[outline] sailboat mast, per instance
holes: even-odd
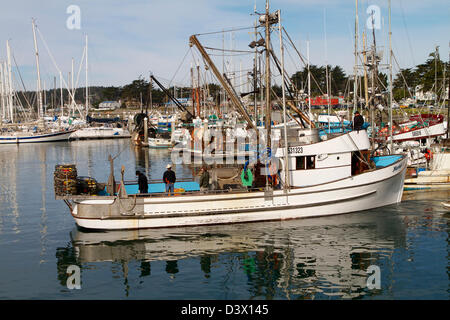
[[[63,116],[64,106],[63,93],[62,78],[62,74],[60,70],[59,74],[60,80],[60,95],[61,111],[61,117]]]
[[[14,120],[13,99],[13,91],[11,65],[11,55],[9,41],[7,41],[7,50],[8,70],[8,102],[9,108],[10,120],[13,124]]]
[[[89,93],[88,74],[88,36],[86,35],[86,56],[85,66],[86,80],[86,89],[85,87],[86,95],[86,104],[85,108],[86,112],[86,117],[88,116],[89,110]]]
[[[5,118],[5,102],[4,98],[5,92],[4,83],[3,66],[3,62],[0,62],[0,97],[1,113],[1,118],[0,127],[1,127]]]
[[[70,97],[71,95],[71,102],[72,114],[74,117],[75,113],[75,106],[74,89],[74,58],[72,58],[71,70],[71,86],[70,93],[71,91]]]
[[[37,42],[35,28],[35,21],[33,18],[32,22],[32,26],[34,42],[35,50],[36,61],[37,73],[37,85],[38,105],[38,116],[39,118],[43,117],[43,110],[42,99],[41,84],[40,71],[39,60],[39,56]]]

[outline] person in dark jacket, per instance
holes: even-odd
[[[353,130],[359,131],[360,130],[361,130],[364,124],[364,119],[362,115],[357,111],[356,110],[353,122]]]
[[[149,193],[148,192],[148,180],[146,176],[142,173],[140,171],[136,171],[136,176],[138,176],[138,180],[139,192],[143,194]]]
[[[167,168],[163,175],[163,182],[165,183],[165,187],[166,191],[170,196],[170,192],[174,193],[174,184],[176,181],[176,177],[175,172],[171,170],[171,166],[169,163],[166,168]]]
[[[209,190],[209,180],[210,178],[209,173],[206,168],[207,167],[202,167],[201,171],[201,175],[199,183],[200,187],[200,191],[204,192],[208,190]]]

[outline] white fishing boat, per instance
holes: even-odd
[[[365,131],[347,133],[326,141],[312,144],[289,147],[289,175],[291,179],[291,187],[278,190],[243,189],[237,190],[221,190],[205,192],[189,191],[170,196],[163,192],[155,192],[144,195],[127,192],[136,187],[122,182],[116,195],[56,197],[66,201],[78,226],[90,229],[134,229],[235,223],[294,219],[332,215],[365,210],[397,203],[401,201],[406,170],[406,157],[402,155],[381,156],[372,158],[376,167],[361,168],[365,163],[364,158],[370,145],[369,139]],[[284,158],[283,149],[279,149],[278,156]],[[280,176],[285,174],[282,168]]]
[[[111,156],[111,172],[107,187],[107,193],[103,192],[97,195],[66,195],[56,193],[57,198],[65,201],[77,225],[83,228],[108,230],[121,229],[138,229],[236,223],[283,220],[327,216],[362,211],[398,203],[402,198],[407,162],[406,155],[371,156],[370,151],[371,144],[367,132],[362,130],[337,134],[321,141],[318,128],[287,129],[285,85],[282,80],[284,129],[272,130],[271,121],[272,108],[270,96],[270,41],[266,40],[266,107],[265,118],[267,147],[264,142],[256,157],[247,160],[242,171],[240,185],[229,185],[220,189],[200,191],[198,183],[193,182],[175,185],[175,195],[166,194],[163,183],[149,183],[149,194],[138,194],[136,183],[127,183],[123,180],[125,167],[122,167],[122,176],[119,187],[115,188],[114,169]],[[230,98],[234,106],[251,130],[246,130],[252,143],[260,145],[262,140],[254,138],[260,133],[236,93],[217,68],[195,35],[190,37],[190,44],[196,47]],[[271,15],[266,1],[266,14],[258,19],[266,28],[266,37],[270,37],[270,24],[277,23],[281,34],[280,10]],[[282,62],[281,70],[285,70]]]
[[[442,205],[446,208],[450,210],[450,202],[441,202]]]

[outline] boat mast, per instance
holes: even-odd
[[[150,111],[152,114],[153,110],[153,103],[152,96],[153,84],[153,80],[151,76],[150,79],[149,91],[150,99]],[[147,115],[148,117],[148,113],[146,113]]]
[[[86,117],[88,116],[89,110],[89,91],[88,86],[89,88],[88,81],[88,36],[87,34],[85,38],[86,44],[86,63],[85,68],[86,72],[86,89],[85,87],[86,93],[86,104],[85,108],[86,112]]]
[[[1,110],[1,116],[0,127],[1,127],[5,118],[5,110],[4,91],[5,93],[4,84],[3,66],[3,62],[0,61],[0,100]]]
[[[450,137],[450,78],[449,76],[448,91],[447,109],[447,139],[449,139]],[[450,51],[449,53],[449,66],[450,64]],[[450,41],[449,43],[449,48],[450,46]]]
[[[72,116],[75,116],[75,104],[76,104],[74,96],[74,58],[72,58],[71,70],[71,86],[69,90],[71,91],[71,100]]]
[[[9,108],[10,120],[13,124],[14,123],[14,119],[13,100],[13,88],[12,81],[11,62],[11,55],[9,41],[7,41],[7,46],[8,74],[8,102]]]
[[[269,0],[266,0],[265,28],[265,65],[266,72],[265,76],[266,84],[265,92],[266,96],[266,119],[265,124],[267,135],[267,140],[266,142],[268,150],[271,150],[271,102],[270,95],[271,91],[270,56],[270,23]]]
[[[328,64],[327,49],[327,45],[326,26],[326,11],[324,8],[324,27],[325,47],[325,56],[326,76],[326,81],[327,99],[328,111],[328,115],[331,115],[331,107],[330,94],[329,77]]]
[[[392,47],[392,41],[391,20],[391,0],[389,0],[389,84],[390,106],[389,110],[390,132],[390,149],[391,155],[393,152],[393,116],[392,111],[393,99],[392,66],[392,60],[393,56]]]
[[[37,84],[38,104],[38,117],[41,118],[43,117],[43,108],[42,101],[41,82],[40,73],[39,60],[39,56],[37,42],[35,28],[35,21],[36,20],[32,19],[32,26],[34,42],[35,50],[36,61],[37,73]]]
[[[62,74],[60,70],[59,74],[60,80],[60,95],[61,111],[61,117],[63,116],[64,102],[63,97],[63,93],[62,78]]]
[[[370,121],[372,130],[371,141],[372,150],[374,150],[375,145],[374,132],[374,107],[369,107],[368,85],[367,63],[366,37],[365,32],[363,32],[363,61],[364,79],[365,99],[365,103],[367,108],[370,108]]]
[[[378,64],[379,62],[377,54],[377,47],[376,40],[374,16],[372,11],[372,28],[373,46],[371,52],[371,74],[372,80],[371,78],[372,84],[371,82],[372,87],[370,108],[371,108],[371,114],[373,113],[376,106],[377,100],[376,95],[376,91],[378,87]],[[372,150],[374,147],[374,136],[372,133]],[[374,126],[371,121],[372,129],[373,131]],[[372,120],[374,117],[372,115]],[[369,108],[369,105],[366,106]]]
[[[438,101],[438,89],[437,72],[437,65],[439,53],[439,46],[436,46],[435,51],[435,85],[435,107],[437,107]]]
[[[254,105],[254,117],[255,127],[257,127],[258,112],[257,111],[257,85],[258,87],[257,80],[257,75],[258,71],[257,67],[258,55],[258,48],[255,44],[255,54],[254,60],[253,77],[253,85]],[[255,28],[254,34],[255,38],[255,43],[257,42],[258,33],[257,30],[257,24],[256,19],[254,24]],[[256,14],[256,1],[254,11]]]
[[[286,106],[285,83],[284,79],[285,75],[284,64],[284,48],[282,38],[281,12],[280,10],[277,11],[278,19],[279,34],[280,42],[281,65],[282,93],[283,114],[284,130],[284,151],[285,155],[284,159],[285,185],[284,190],[287,191],[290,187],[289,170],[288,147],[287,123]]]
[[[354,113],[357,109],[357,92],[358,86],[357,75],[358,55],[358,37],[359,29],[358,4],[358,0],[356,0],[356,5],[355,26],[355,43],[354,54],[355,58],[354,67],[354,88],[353,109],[352,116]]]
[[[307,42],[307,60],[308,78],[308,105],[309,117],[313,116],[312,115],[311,110],[311,83],[310,64],[310,50],[309,45],[310,47],[309,39]]]

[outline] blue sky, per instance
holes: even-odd
[[[251,27],[255,19],[253,12],[255,0],[126,0],[46,0],[40,1],[16,0],[3,3],[0,22],[0,60],[6,60],[6,40],[10,39],[12,49],[28,90],[36,89],[36,72],[31,22],[31,18],[35,18],[39,29],[65,78],[71,70],[71,59],[75,59],[75,72],[77,73],[83,50],[85,33],[89,36],[89,82],[93,85],[123,85],[142,75],[146,77],[152,72],[163,79],[171,80],[175,83],[189,85],[189,65],[198,54],[189,52],[188,40],[190,35],[239,27]],[[355,10],[355,0],[274,0],[270,2],[271,10],[281,9],[283,25],[302,53],[306,56],[306,40],[310,42],[311,63],[341,65],[348,73],[352,72],[354,60],[353,51],[353,41]],[[401,68],[410,67],[425,61],[429,53],[439,46],[442,59],[448,60],[450,25],[450,4],[448,0],[392,0],[392,27],[394,52]],[[365,10],[372,4],[381,7],[381,29],[376,31],[377,43],[387,49],[388,43],[388,23],[387,0],[359,0],[360,32],[369,17]],[[38,35],[42,77],[48,88],[53,86],[53,76],[59,75],[42,41]],[[252,40],[249,30],[225,35],[225,47],[230,48],[234,36],[234,49],[248,50],[247,44]],[[81,29],[67,29],[66,23],[70,15],[66,11],[70,5],[78,5],[81,11]],[[289,72],[294,72],[302,66],[291,47],[287,48],[286,65]],[[222,47],[223,38],[221,34],[199,37],[205,46]],[[235,57],[233,63],[237,69],[242,61],[244,70],[251,61],[252,55]],[[256,0],[257,11],[264,12],[265,0]],[[84,86],[84,66],[80,75],[79,85]],[[221,57],[214,57],[218,65],[222,64]]]

